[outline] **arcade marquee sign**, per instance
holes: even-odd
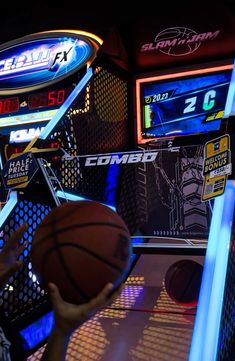
[[[140,51],[144,53],[148,52],[157,51],[170,56],[183,56],[188,55],[196,51],[200,47],[203,42],[207,42],[215,39],[220,35],[220,30],[203,32],[204,33],[199,33],[193,29],[182,27],[170,27],[163,30],[156,34],[154,38],[154,41],[147,43],[141,45]]]
[[[68,76],[82,68],[84,65],[88,65],[94,60],[98,49],[103,41],[97,36],[88,32],[71,30],[57,30],[32,34],[4,44],[0,48],[0,95],[13,94],[35,90],[52,84]]]

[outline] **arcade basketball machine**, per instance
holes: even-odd
[[[111,186],[109,178],[117,179],[118,173],[109,175],[107,166],[99,175],[96,170],[90,168],[88,174],[81,174],[79,161],[76,156],[80,154],[90,154],[124,150],[128,145],[127,106],[127,79],[125,71],[107,59],[105,49],[109,46],[97,36],[88,32],[73,30],[56,30],[29,35],[2,45],[0,49],[1,66],[0,75],[1,80],[0,99],[1,167],[2,175],[0,193],[1,198],[0,229],[1,246],[23,221],[27,221],[29,226],[25,236],[29,243],[21,258],[28,264],[10,279],[0,298],[2,319],[1,326],[7,339],[6,347],[13,360],[24,360],[43,344],[51,330],[53,319],[47,295],[33,273],[30,258],[31,243],[36,227],[49,211],[63,202],[82,199],[92,199],[103,202],[112,207],[116,205],[115,186]]]
[[[2,46],[1,58],[7,77],[3,77],[4,87],[0,101],[1,111],[1,166],[2,170],[0,223],[2,244],[24,219],[30,226],[26,236],[30,243],[22,258],[28,259],[34,231],[42,218],[54,207],[65,201],[84,199],[94,199],[115,208],[124,218],[132,234],[134,251],[140,255],[130,274],[121,297],[112,308],[103,312],[101,317],[85,325],[77,339],[72,339],[73,348],[82,360],[89,354],[90,359],[117,360],[187,360],[189,355],[190,361],[215,360],[217,350],[221,360],[231,360],[229,344],[234,332],[234,323],[230,315],[227,329],[228,310],[233,309],[230,285],[225,291],[223,315],[220,330],[214,326],[221,314],[222,305],[218,303],[218,292],[223,292],[226,264],[220,265],[226,259],[231,228],[227,227],[233,215],[225,213],[224,204],[233,212],[233,184],[228,180],[223,194],[215,199],[202,202],[204,147],[206,143],[225,134],[224,127],[230,123],[233,94],[233,60],[148,73],[135,77],[136,102],[136,139],[134,151],[129,149],[131,143],[128,122],[128,84],[129,78],[122,60],[113,63],[106,54],[107,44],[93,34],[65,30],[30,35]],[[2,327],[6,337],[12,344],[10,349],[13,360],[28,357],[33,361],[41,359],[33,353],[45,342],[51,330],[53,319],[47,296],[32,271],[32,266],[29,261],[27,267],[11,278],[1,297]],[[166,295],[162,282],[164,276],[162,260],[166,257],[203,257],[204,270],[197,312],[191,313],[183,307],[175,305]],[[234,266],[232,255],[229,260],[227,283],[231,284]],[[17,170],[17,159],[22,164],[31,164],[30,171]],[[212,187],[207,187],[206,198]],[[75,64],[77,59],[82,59],[80,64]],[[218,242],[220,238],[226,241],[222,244]],[[71,350],[71,360],[76,359]],[[129,324],[137,326],[130,330]],[[83,344],[84,352],[78,347]],[[145,287],[149,280],[151,287]],[[67,64],[71,60],[71,69]],[[156,288],[156,277],[159,282]]]
[[[230,343],[234,336],[234,322],[228,320],[230,309],[234,307],[233,298],[234,287],[229,286],[234,268],[232,225],[234,209],[234,182],[229,179],[226,185],[227,175],[221,170],[221,175],[217,170],[218,178],[213,178],[213,185],[204,173],[205,152],[205,145],[212,146],[211,158],[214,154],[220,154],[222,149],[218,148],[220,140],[229,137],[233,141],[233,131],[231,125],[232,104],[234,97],[234,65],[232,61],[207,64],[197,67],[181,68],[174,70],[147,75],[136,79],[137,128],[137,143],[141,149],[157,149],[160,153],[159,163],[147,165],[153,169],[142,169],[142,173],[152,172],[152,177],[144,177],[149,182],[156,182],[159,186],[157,203],[152,202],[154,185],[146,183],[145,193],[150,216],[143,226],[143,232],[152,236],[151,242],[139,245],[139,252],[161,253],[162,245],[158,245],[158,237],[165,245],[165,252],[177,253],[177,249],[186,256],[198,253],[198,248],[205,249],[204,269],[189,355],[189,360],[232,360],[233,351]],[[165,214],[165,217],[151,217],[151,208],[154,204],[154,214]],[[169,238],[179,238],[177,244],[168,246]],[[226,161],[230,163],[228,173],[231,179],[231,157]],[[171,246],[171,251],[167,250]]]

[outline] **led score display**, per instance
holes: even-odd
[[[219,130],[224,113],[232,72],[232,65],[221,66],[189,71],[178,72],[161,76],[155,76],[143,78],[137,80],[137,137],[139,143],[143,143],[152,139],[182,135],[187,135],[199,133],[205,133]]]
[[[64,101],[65,100],[67,91],[64,89],[60,89],[62,90],[52,91],[45,93],[33,94],[29,96],[28,101],[28,105],[29,109],[37,109],[43,107],[60,106]]]
[[[17,97],[11,97],[13,98],[4,99],[0,100],[0,114],[5,114],[17,112],[19,109],[19,98]]]
[[[145,84],[143,91],[143,127],[142,134],[146,137],[182,134],[189,134],[198,132],[205,132],[219,129],[220,124],[219,120],[222,118],[230,82],[231,73],[226,72],[221,73],[199,76],[191,78],[179,79],[162,83],[153,83]]]
[[[225,105],[225,102],[228,90],[229,82],[227,82],[222,84],[206,87],[202,89],[190,91],[176,96],[171,95],[173,90],[151,96],[147,96],[144,100],[146,106],[151,105],[147,108],[149,113],[146,112],[146,121],[147,119],[147,114],[150,116],[146,125],[156,125],[159,123],[165,123],[173,121],[177,121],[185,118],[198,116],[209,112],[223,110]],[[154,103],[158,104],[158,106],[154,106]]]
[[[17,96],[6,98],[0,98],[0,116],[9,114],[16,113],[22,108],[24,112],[43,108],[59,107],[65,100],[71,90],[67,88],[66,89],[62,89],[46,92],[42,92],[28,95],[26,99]]]

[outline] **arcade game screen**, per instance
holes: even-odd
[[[187,135],[195,133],[204,133],[219,130],[226,102],[227,95],[231,77],[231,70],[218,71],[204,74],[199,72],[196,74],[188,76],[177,74],[168,75],[167,79],[159,81],[153,78],[140,84],[140,138],[145,141],[154,138],[166,136]]]

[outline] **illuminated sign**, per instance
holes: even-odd
[[[147,52],[158,51],[167,55],[172,56],[183,56],[188,55],[196,51],[200,47],[203,42],[216,39],[220,33],[220,29],[213,32],[209,31],[209,32],[198,33],[194,30],[186,27],[171,27],[163,30],[158,33],[155,37],[154,42],[148,43],[142,45],[140,51],[143,52]]]
[[[102,40],[93,34],[85,32],[72,30],[60,30],[37,33],[29,35],[11,42],[3,44],[0,48],[0,94],[14,94],[37,89],[54,83],[70,75],[86,65],[88,65],[94,60],[97,51],[102,42]],[[11,102],[14,103],[14,97]]]
[[[22,187],[20,188],[25,188],[33,177],[37,170],[38,166],[36,160],[31,152],[27,152],[8,160],[6,164],[4,165],[2,173],[2,177],[4,185],[6,189],[12,189]]]
[[[122,156],[116,155],[107,155],[97,156],[87,157],[85,162],[85,166],[100,166],[110,164],[127,164],[143,162],[143,163],[148,162],[154,162],[158,154],[158,152],[144,152],[142,153],[123,154]]]
[[[0,97],[0,128],[12,127],[18,126],[24,124],[49,121],[55,114],[57,110],[64,102],[73,89],[73,87],[69,87],[65,88],[61,88],[37,93],[31,93],[21,94],[13,96],[7,97]]]
[[[123,152],[119,154],[114,154],[110,153],[102,154],[94,156],[87,155],[83,156],[79,156],[79,162],[86,167],[95,166],[105,166],[110,164],[112,165],[117,164],[115,165],[129,164],[153,162],[155,161],[158,155],[158,151],[154,151],[144,152],[140,151],[142,152]],[[74,159],[74,157],[69,155],[63,156],[63,158],[67,161]]]
[[[230,140],[230,135],[226,134],[218,138],[211,140],[205,144],[204,149],[203,184],[202,201],[206,201],[220,195],[224,193],[227,177],[232,171],[231,159]]]
[[[47,122],[56,114],[57,110],[58,109],[53,109],[55,110],[50,110],[39,112],[21,114],[17,116],[6,117],[0,118],[0,128],[10,127],[12,126],[14,127],[20,125],[33,123],[40,122]]]
[[[219,130],[221,125],[221,120],[223,117],[228,91],[230,83],[233,65],[229,64],[215,67],[190,70],[185,70],[164,74],[137,79],[136,86],[137,142],[141,143],[162,137],[170,137],[180,135],[186,135],[204,133]]]
[[[43,341],[47,340],[46,339],[50,334],[52,330],[54,322],[54,316],[52,311],[48,312],[50,313],[47,313],[43,316],[31,324],[27,325],[24,329],[20,330],[20,334],[23,338],[25,342],[24,346],[29,349],[31,350],[32,349]]]
[[[10,132],[10,136],[9,143],[18,143],[31,141],[34,138],[39,136],[44,128],[45,127],[37,127],[39,128],[22,129]]]

